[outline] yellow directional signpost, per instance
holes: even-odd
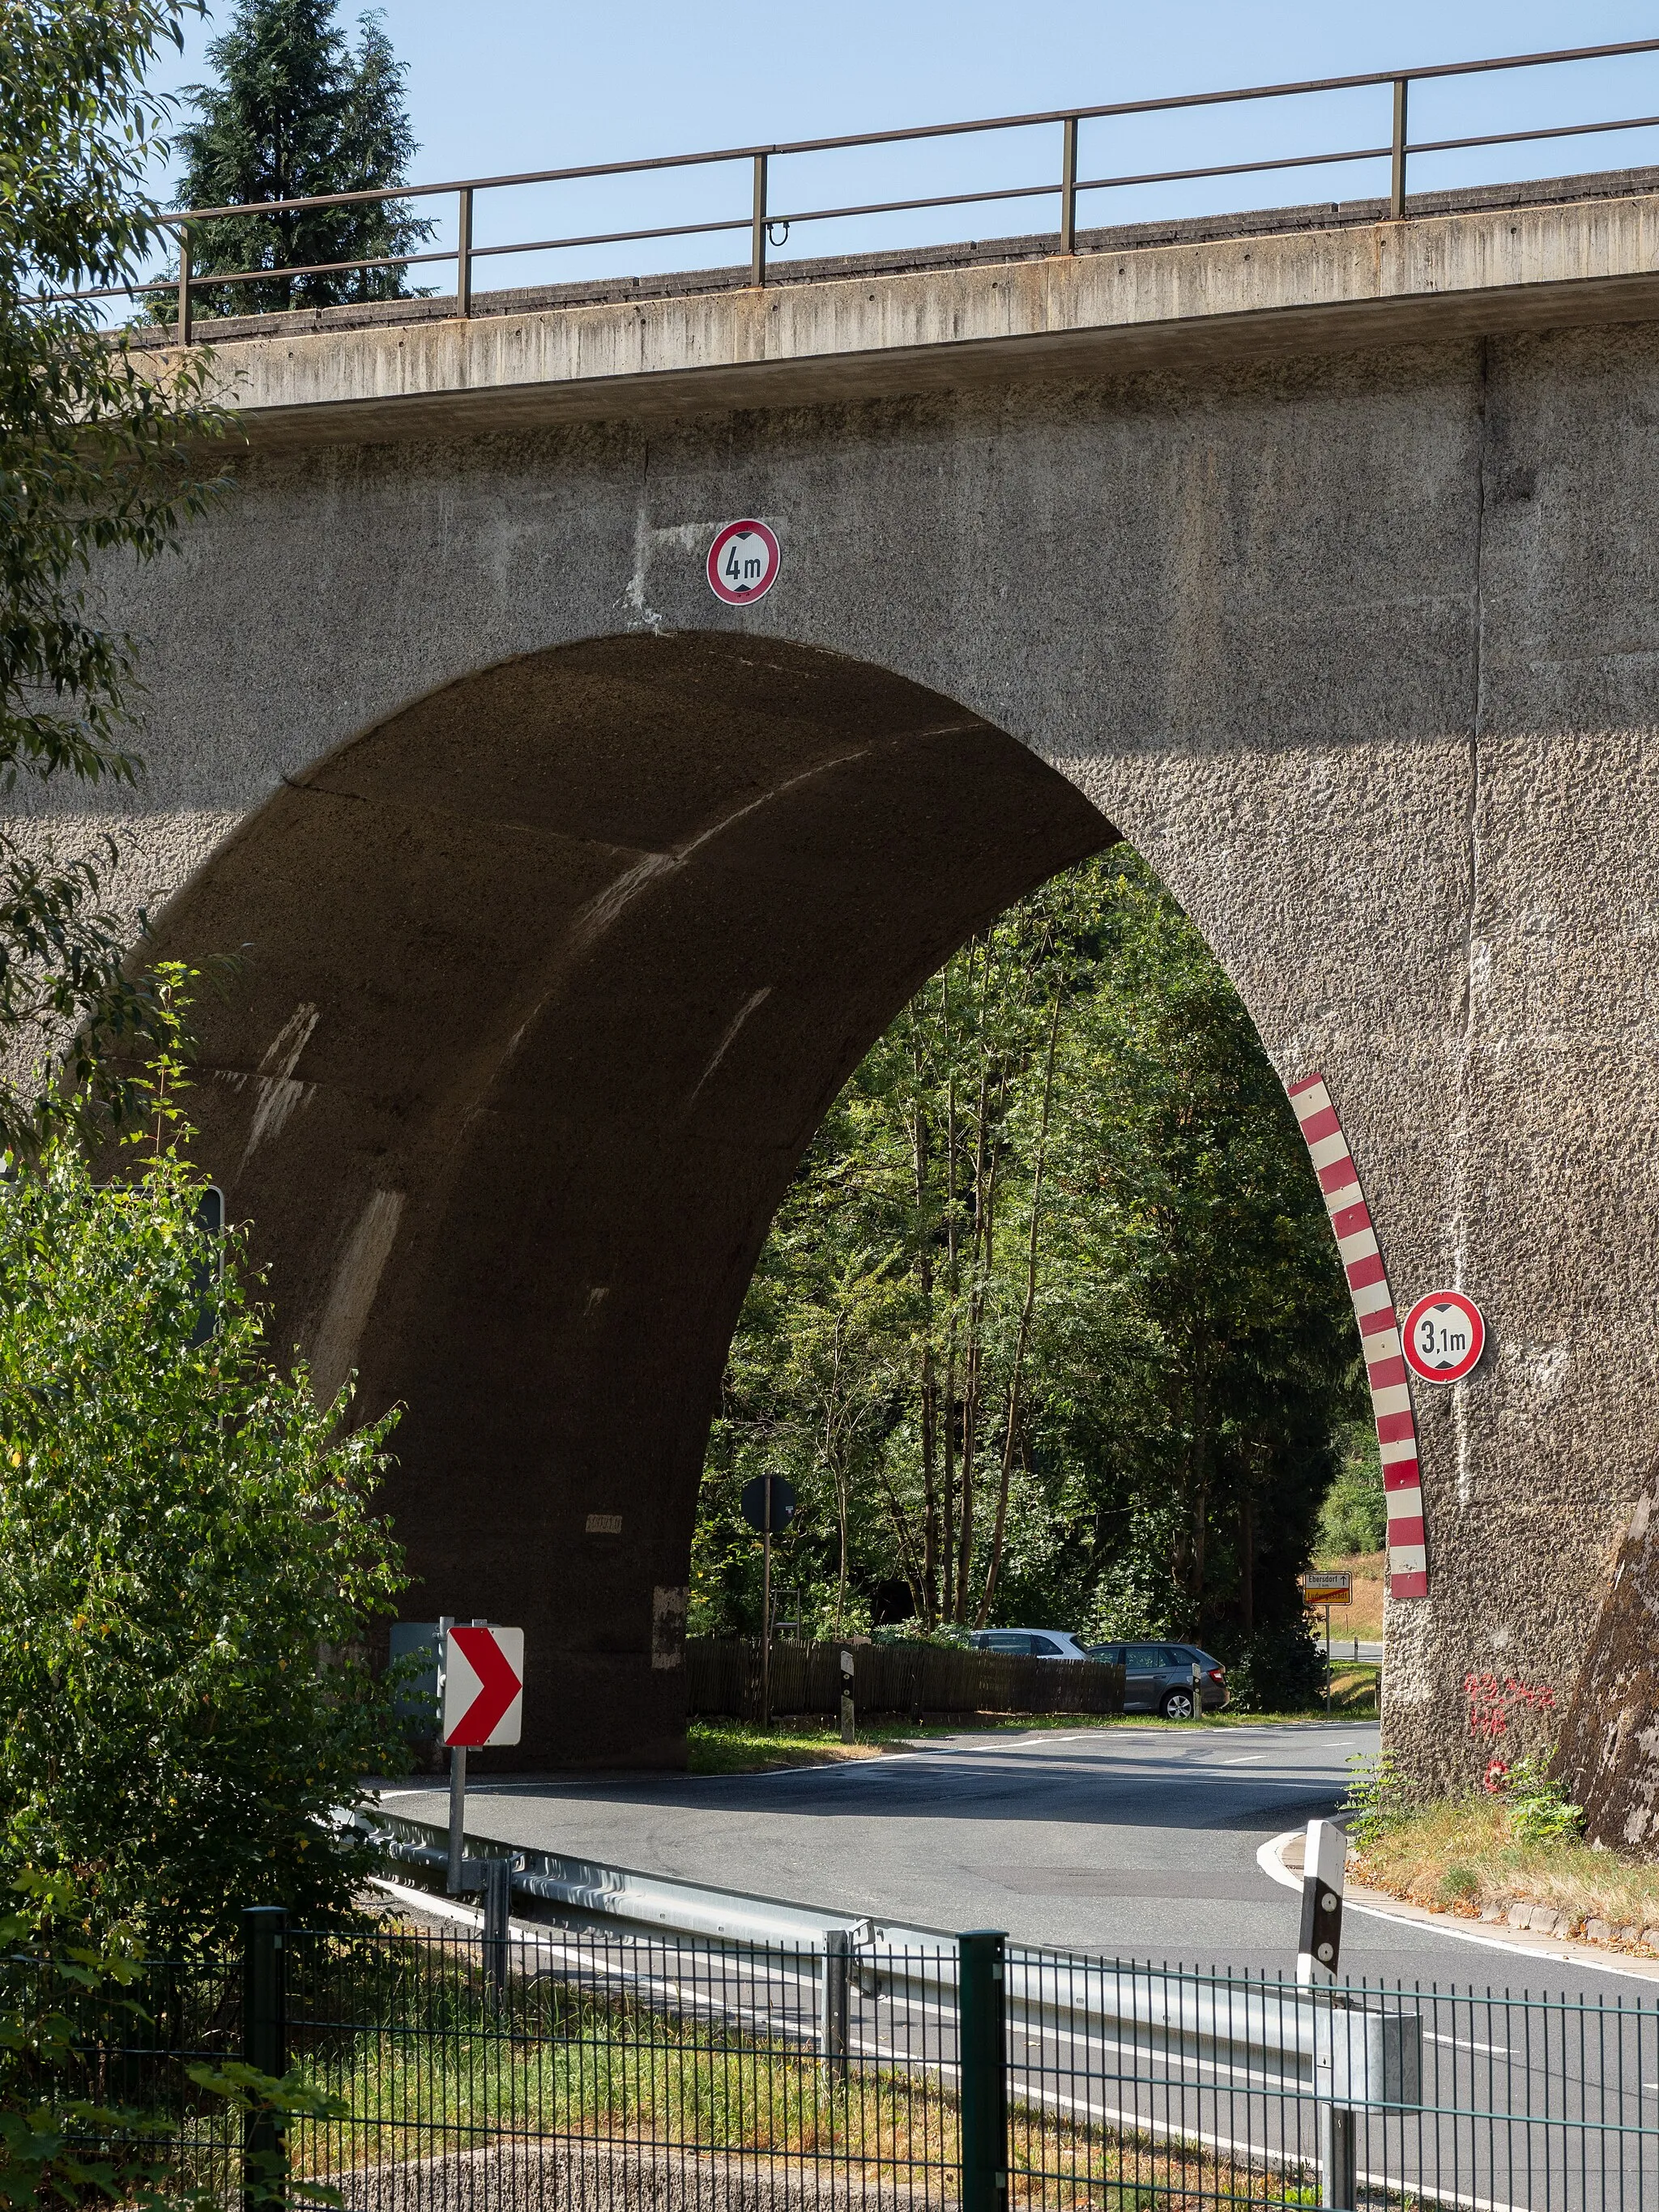
[[[1326,1697],[1328,1715],[1331,1709],[1331,1630],[1330,1610],[1333,1605],[1346,1606],[1352,1604],[1352,1576],[1347,1571],[1315,1571],[1303,1573],[1298,1578],[1306,1606],[1316,1607],[1322,1605],[1325,1615],[1326,1655]]]

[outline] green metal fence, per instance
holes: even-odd
[[[687,2204],[705,2212],[765,2212],[804,2205],[966,2212],[1169,2212],[1249,2206],[1558,2208],[1568,2212],[1659,2206],[1659,2005],[1636,1996],[1553,1997],[1355,1984],[1313,1990],[1279,1978],[1144,1966],[1020,1945],[987,1930],[905,1951],[840,1926],[817,1944],[760,1944],[613,1926],[385,1924],[350,1935],[294,1929],[269,1909],[248,1914],[240,1959],[150,1966],[133,1996],[83,2036],[79,2064],[86,2089],[167,2123],[173,2193],[228,2206],[330,2202],[355,2212],[509,2212],[572,2203],[605,2212]],[[245,2112],[199,2078],[235,2058],[289,2083],[284,2100],[254,2097]]]

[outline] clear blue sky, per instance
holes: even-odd
[[[408,70],[418,179],[477,175],[1361,71],[1659,35],[1659,5],[1585,0],[1571,8],[1523,0],[1401,0],[1387,9],[1206,0],[1159,6],[1041,0],[998,6],[978,0],[806,0],[787,9],[641,0],[628,7],[554,6],[539,0],[387,0],[384,22]],[[1182,121],[1091,126],[1083,145],[1084,173],[1101,174],[1375,143],[1387,137],[1386,96],[1372,93],[1203,113]],[[1059,160],[1057,133],[962,141],[941,148],[777,164],[772,204],[796,207],[1046,179]],[[1659,56],[1425,89],[1413,117],[1414,137],[1659,111]],[[747,206],[748,179],[733,167],[641,185],[493,195],[478,208],[481,241],[737,216]],[[1079,210],[1085,223],[1218,207],[1353,198],[1382,189],[1385,173],[1376,164],[1221,184],[1093,194]],[[1659,131],[1477,157],[1425,157],[1414,176],[1420,185],[1659,161]],[[1052,223],[1051,201],[954,216],[799,228],[787,250],[835,251],[919,236],[991,235]],[[744,249],[732,240],[495,262],[479,284],[732,260]],[[166,82],[200,77],[211,21]]]

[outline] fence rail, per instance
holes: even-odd
[[[1659,40],[1644,40],[1441,64],[781,143],[167,213],[160,219],[178,238],[179,270],[169,277],[60,295],[88,300],[175,292],[179,341],[190,343],[196,291],[289,278],[452,264],[456,267],[455,313],[473,313],[473,276],[477,263],[502,257],[720,234],[747,234],[749,283],[768,283],[771,256],[799,228],[852,218],[1029,201],[1058,202],[1054,250],[1066,256],[1078,250],[1079,199],[1130,187],[1356,164],[1389,164],[1388,214],[1395,221],[1406,217],[1409,162],[1413,156],[1561,141],[1659,126],[1659,114],[1629,114],[1413,140],[1407,126],[1413,85],[1659,52]],[[1379,130],[1365,143],[1225,162],[1091,175],[1079,174],[1082,125],[1365,89],[1387,95]],[[1009,132],[1058,132],[1050,177],[1038,183],[1005,182],[981,189],[795,207],[776,198],[774,165],[797,157]],[[686,171],[734,164],[748,178],[747,205],[715,219],[592,230],[479,246],[472,234],[479,194]],[[356,259],[204,270],[194,264],[194,245],[205,226],[252,216],[264,218],[367,204],[451,199],[456,206],[456,246]]]
[[[1102,1662],[1033,1658],[945,1645],[808,1643],[774,1640],[770,1660],[770,1705],[775,1714],[830,1715],[838,1711],[845,1680],[841,1656],[848,1651],[854,1659],[853,1687],[858,1710],[862,1712],[906,1715],[994,1712],[1121,1714],[1124,1711],[1125,1669]],[[685,1660],[689,1714],[750,1717],[759,1713],[761,1654],[758,1639],[690,1639]]]

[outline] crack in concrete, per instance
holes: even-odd
[[[1480,811],[1481,800],[1480,735],[1485,708],[1485,519],[1488,493],[1491,391],[1491,341],[1480,343],[1474,554],[1474,647],[1467,788],[1463,826],[1467,890],[1462,938],[1462,1034],[1459,1040],[1457,1113],[1453,1169],[1453,1287],[1462,1290],[1466,1283],[1468,1257],[1472,1063],[1477,1042],[1477,996],[1482,985],[1484,963],[1476,933],[1480,890]],[[1466,1392],[1455,1387],[1451,1406],[1455,1456],[1455,1488],[1459,1506],[1468,1507],[1473,1488]]]

